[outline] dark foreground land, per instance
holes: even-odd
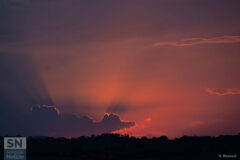
[[[39,137],[29,137],[27,141],[27,159],[30,160],[96,160],[100,159],[111,160],[159,160],[213,160],[218,159],[226,160],[230,159],[235,160],[240,160],[240,134],[233,136],[206,137],[185,136],[171,140],[164,136],[157,138],[153,138],[149,139],[145,137],[139,138],[124,136],[117,134],[104,134],[99,136],[83,137],[69,139],[61,138]],[[1,136],[1,146],[0,155],[2,160],[3,150],[3,139]]]

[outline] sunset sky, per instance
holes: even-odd
[[[76,118],[86,117],[94,125],[102,122],[104,115],[114,119],[122,126],[117,128],[102,129],[106,126],[101,124],[91,132],[98,133],[108,131],[136,136],[160,136],[165,135],[172,137],[187,135],[205,135],[236,134],[240,132],[240,10],[240,0],[106,0],[5,0],[0,3],[0,102],[0,124],[5,126],[6,131],[0,134],[7,134],[7,124],[15,125],[16,118],[9,119],[14,112],[14,117],[21,117],[36,114],[39,119],[45,119],[45,110],[41,114],[32,112],[47,108],[57,114],[47,114],[50,119],[61,114],[74,116]],[[73,136],[85,133],[74,129],[85,125],[85,121],[80,124],[74,124],[70,120],[66,124],[72,128],[64,135]],[[28,133],[35,134],[58,135],[54,131],[42,130],[35,132],[29,129]],[[47,122],[36,122],[44,126]],[[8,132],[17,133],[17,129]]]

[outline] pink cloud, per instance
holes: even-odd
[[[240,88],[233,88],[219,89],[213,89],[207,88],[204,90],[210,94],[223,96],[226,95],[240,95]]]
[[[222,36],[206,38],[202,37],[190,38],[183,39],[178,41],[163,41],[157,42],[152,45],[156,46],[172,46],[179,47],[190,46],[202,44],[221,44],[236,43],[240,43],[240,36],[236,35],[234,36]]]

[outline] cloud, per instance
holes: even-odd
[[[19,132],[25,134],[30,133],[32,125],[35,119],[30,118],[31,113],[28,107],[26,107],[36,103],[41,104],[53,104],[53,102],[40,75],[39,76],[37,68],[30,55],[22,53],[6,53],[0,52],[0,114],[0,124],[1,128],[0,135],[13,135],[20,134]],[[35,118],[39,115],[35,114]],[[36,109],[34,107],[34,112]]]
[[[104,133],[111,133],[111,132],[126,128],[130,128],[136,124],[133,122],[124,121],[120,120],[119,116],[113,114],[105,115],[103,119],[99,122],[95,122],[90,118],[86,116],[80,117],[75,116],[77,115],[71,114],[61,114],[56,106],[39,105],[35,105],[31,107],[31,115],[20,115],[19,114],[20,118],[15,116],[10,119],[12,120],[6,119],[10,116],[4,117],[0,117],[0,123],[4,123],[4,126],[9,126],[0,131],[0,135],[13,135],[13,136],[18,134],[28,136],[44,135],[51,136],[58,136],[75,137],[83,135],[99,134]]]
[[[236,43],[240,43],[240,36],[236,35],[234,36],[222,36],[206,38],[202,37],[192,38],[183,39],[179,41],[162,41],[154,43],[154,46],[172,46],[179,47],[190,46],[202,44],[221,44]]]
[[[213,89],[207,88],[204,90],[210,94],[223,96],[226,95],[240,95],[240,88],[233,88],[219,89]]]
[[[119,117],[113,114],[107,115],[99,122],[95,122],[87,116],[79,117],[73,114],[61,114],[56,106],[52,106],[54,103],[37,68],[37,67],[30,55],[22,53],[9,53],[7,54],[0,54],[0,124],[1,128],[0,135],[15,135],[19,134],[28,136],[41,135],[64,136],[75,136],[95,134],[108,133],[121,129],[130,127],[134,125],[134,122],[129,122],[121,121]],[[29,106],[32,106],[30,111]],[[66,106],[67,108],[72,106]],[[42,105],[47,104],[49,105]]]

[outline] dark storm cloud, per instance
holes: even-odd
[[[94,134],[109,133],[125,128],[129,128],[135,125],[135,123],[133,122],[129,122],[121,121],[119,117],[119,116],[113,114],[107,115],[105,115],[103,119],[99,122],[95,122],[90,118],[86,116],[80,117],[78,117],[72,114],[64,115],[64,114],[59,116],[59,120],[57,129],[55,134],[58,136],[70,136],[89,135]]]
[[[0,122],[1,128],[0,135],[14,135],[18,134],[27,135],[42,135],[65,136],[74,136],[96,134],[115,131],[124,128],[129,128],[135,124],[132,122],[122,122],[118,116],[112,114],[110,115],[105,115],[101,122],[93,122],[93,120],[86,116],[80,117],[70,114],[61,114],[56,107],[35,105],[31,109],[31,113],[28,108],[33,104],[47,104],[52,105],[53,103],[36,68],[31,58],[25,54],[15,54],[9,53],[7,54],[0,54],[0,104]]]
[[[26,117],[28,117],[30,113],[27,106],[37,103],[42,104],[53,104],[53,103],[45,87],[41,78],[37,73],[36,67],[31,58],[27,54],[19,53],[9,53],[1,52],[0,55],[0,117],[1,133],[8,134],[17,134],[17,132],[21,130],[25,127],[28,128],[28,121]]]
[[[56,107],[48,106],[43,104],[53,105],[53,103],[35,65],[33,60],[29,55],[21,53],[16,54],[10,53],[2,53],[0,57],[0,124],[1,128],[0,135],[15,135],[19,134],[24,135],[42,135],[65,136],[75,136],[95,134],[111,132],[123,128],[129,128],[135,124],[132,122],[122,122],[118,116],[114,115],[105,115],[101,122],[93,122],[93,120],[86,116],[80,117],[70,114],[61,114]],[[30,113],[29,107],[33,104],[41,104],[32,106]]]
[[[3,127],[0,132],[0,135],[15,135],[19,134],[29,136],[43,135],[58,136],[69,136],[73,137],[75,136],[96,134],[107,133],[121,129],[125,128],[129,128],[134,125],[134,122],[125,122],[121,121],[119,117],[113,114],[105,115],[103,119],[99,122],[95,122],[87,116],[79,117],[72,114],[61,114],[55,106],[38,105],[34,105],[31,109],[31,114],[27,115],[23,115],[23,114],[19,117],[12,116],[10,121],[6,121],[8,117],[0,117],[1,122],[4,122],[4,126],[9,126],[5,128]]]

